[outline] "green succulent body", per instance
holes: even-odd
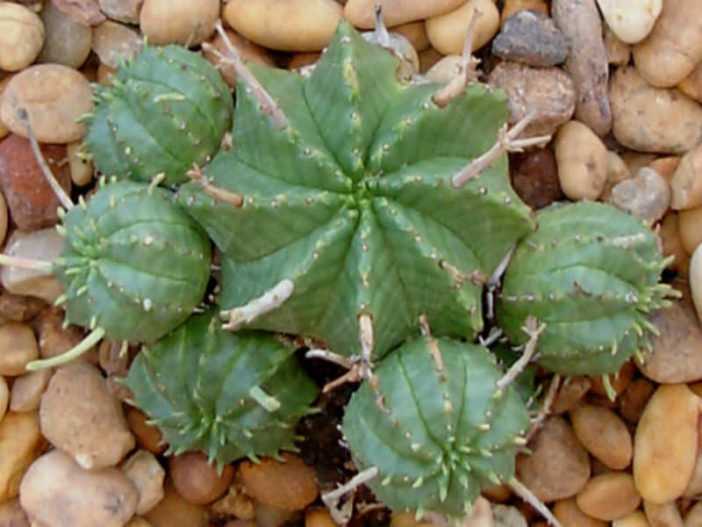
[[[119,67],[110,87],[95,86],[96,110],[85,119],[88,123],[85,143],[99,169],[104,175],[149,182],[155,175],[164,174],[167,185],[187,181],[187,171],[195,164],[204,165],[219,149],[222,138],[231,125],[232,96],[218,71],[205,59],[179,46],[153,47],[147,46],[137,57]]]
[[[347,407],[343,424],[343,432],[358,468],[378,467],[378,476],[368,483],[378,498],[394,510],[429,510],[457,517],[464,516],[483,488],[509,481],[513,475],[517,446],[515,439],[530,425],[523,401],[512,387],[498,389],[498,381],[502,375],[493,355],[485,348],[444,338],[435,340],[422,338],[403,345],[384,358],[376,369],[377,391],[366,383],[353,396]]]
[[[298,419],[311,411],[309,406],[319,391],[303,372],[293,355],[294,350],[268,335],[249,332],[234,334],[222,330],[213,309],[204,314],[196,316],[153,346],[144,350],[135,358],[125,383],[134,392],[136,404],[146,412],[160,428],[173,454],[188,450],[199,450],[207,453],[211,459],[221,464],[247,456],[253,459],[263,455],[277,456],[280,449],[294,449],[294,427]]]
[[[652,328],[647,320],[647,313],[665,304],[664,297],[670,295],[670,288],[659,283],[661,273],[666,264],[656,243],[654,233],[632,216],[609,205],[591,202],[581,202],[543,210],[537,216],[538,230],[523,239],[514,254],[504,278],[502,291],[497,306],[497,322],[513,343],[521,343],[527,338],[521,328],[527,316],[532,315],[546,327],[539,339],[539,364],[553,371],[569,375],[612,373],[646,344],[646,333]]]
[[[210,274],[211,256],[210,242],[203,230],[173,201],[172,193],[166,190],[125,181],[104,185],[86,202],[69,210],[63,219],[66,248],[61,256],[53,265],[55,275],[65,289],[64,298],[67,321],[85,326],[103,328],[110,339],[134,342],[154,342],[186,320],[203,298]]]
[[[222,307],[242,306],[283,280],[290,280],[294,288],[291,297],[276,310],[254,320],[248,327],[317,337],[342,356],[359,354],[358,317],[364,313],[372,317],[375,331],[374,357],[381,357],[417,330],[418,315],[425,314],[435,333],[472,339],[482,328],[480,279],[491,273],[512,245],[532,228],[529,211],[509,186],[506,156],[460,190],[452,187],[451,177],[491,146],[508,113],[504,95],[476,83],[442,109],[431,100],[440,87],[434,84],[402,84],[394,78],[398,60],[386,51],[365,42],[348,23],[341,23],[328,49],[309,78],[272,68],[250,67],[286,115],[286,125],[279,130],[244,84],[239,85],[234,122],[234,150],[219,154],[205,170],[205,176],[216,186],[244,196],[241,208],[213,198],[194,183],[180,187],[180,201],[206,230],[223,254]]]

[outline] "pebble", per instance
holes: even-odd
[[[676,499],[682,495],[693,473],[696,459],[698,432],[699,398],[683,384],[661,385],[650,399],[637,426],[634,442],[633,473],[638,492],[644,499],[656,504],[660,504]]]
[[[22,413],[8,412],[0,423],[0,503],[13,498],[17,496],[20,490],[20,482],[27,469],[45,447],[46,443],[41,436],[36,412]]]
[[[419,53],[420,73],[425,73],[444,57],[444,56],[432,47]]]
[[[570,417],[574,433],[583,446],[595,457],[610,468],[616,470],[621,470],[628,466],[632,458],[632,439],[626,425],[614,411],[597,405],[587,404],[580,404],[570,411]]]
[[[671,306],[654,312],[649,317],[650,322],[658,328],[660,335],[656,337],[651,337],[653,353],[643,352],[644,363],[638,367],[646,377],[656,382],[664,384],[687,383],[702,379],[702,329],[700,325],[693,306],[688,298],[673,300]],[[695,287],[692,283],[697,281],[691,277],[691,284],[694,298]],[[691,274],[695,274],[695,268],[691,267]]]
[[[562,383],[551,407],[551,414],[560,414],[568,411],[575,407],[588,391],[592,385],[592,381],[589,377],[581,376],[575,376],[573,377],[566,377]]]
[[[178,494],[169,478],[167,478],[164,490],[164,498],[152,509],[144,515],[153,527],[208,527],[209,523],[207,510],[201,506],[193,504],[187,501]]]
[[[137,492],[133,485],[119,469],[107,468],[91,472],[83,469],[68,455],[60,450],[53,450],[36,460],[31,466],[22,480],[20,492],[20,502],[32,522],[57,527],[122,527],[133,516],[137,503]]]
[[[693,498],[702,492],[702,456],[698,449],[695,465],[692,476],[688,482],[684,492],[683,496],[687,498]],[[691,388],[697,395],[698,392],[697,392]]]
[[[631,474],[624,472],[611,472],[595,476],[589,480],[586,486],[576,497],[576,503],[583,512],[595,518],[605,521],[610,521],[622,518],[636,510],[641,502],[641,498],[637,492]]]
[[[13,383],[10,398],[10,410],[16,412],[32,412],[38,410],[42,393],[43,393],[53,373],[52,369],[43,369],[36,371],[27,373],[16,378]]]
[[[227,36],[238,52],[243,61],[266,66],[275,66],[274,62],[269,52],[264,48],[254,43],[231,30],[225,30]],[[205,50],[203,55],[216,66],[229,86],[236,89],[237,81],[237,76],[231,63],[225,61],[211,51]],[[225,43],[220,35],[216,34],[210,43],[226,57],[228,54]],[[318,56],[316,56],[313,62],[317,62]]]
[[[364,29],[371,29],[375,28],[374,7],[377,3],[382,5],[382,13],[385,24],[390,27],[447,13],[464,4],[466,0],[433,0],[429,2],[425,0],[349,0],[345,2],[343,16],[356,27]]]
[[[577,506],[575,498],[562,499],[558,501],[553,508],[553,514],[558,519],[562,526],[567,527],[607,527],[607,523],[587,515]]]
[[[17,295],[4,291],[0,291],[0,317],[10,321],[23,322],[29,321],[39,314],[47,306],[43,301],[29,296]]]
[[[645,515],[641,510],[637,510],[619,519],[613,521],[611,525],[613,527],[651,527]]]
[[[678,231],[681,243],[687,254],[692,255],[697,247],[702,241],[702,207],[692,209],[682,210],[678,212]]]
[[[150,43],[158,45],[177,44],[195,46],[208,39],[213,32],[215,23],[218,19],[221,5],[220,0],[200,0],[196,3],[189,0],[144,0],[140,13],[139,26],[142,34]]]
[[[26,7],[15,3],[4,1],[0,3],[0,70],[11,71],[18,71],[30,65],[36,59],[42,48],[45,38],[45,30],[42,22],[38,15]]]
[[[702,248],[701,250],[702,244],[700,244],[694,252],[690,261],[689,272],[689,277],[690,285],[693,301],[698,317],[698,321],[702,319]],[[697,355],[699,355],[702,350],[697,347]],[[702,366],[695,364],[699,370]],[[700,375],[696,380],[702,379],[702,375]],[[700,332],[699,330],[695,333],[696,337]],[[693,327],[700,328],[699,324]],[[693,350],[692,354],[696,354]]]
[[[469,26],[477,10],[482,13],[475,23],[472,45],[472,51],[478,50],[492,39],[499,29],[500,21],[500,14],[492,0],[469,0],[451,12],[429,18],[425,22],[428,39],[434,48],[444,55],[461,53],[463,48]]]
[[[169,458],[169,467],[174,486],[180,495],[189,502],[200,505],[207,504],[222,496],[227,490],[234,476],[234,469],[232,465],[223,465],[221,472],[214,463],[208,462],[207,456],[199,452],[188,452]]]
[[[135,516],[124,526],[127,527],[153,527],[152,524],[145,519],[140,517]]]
[[[407,512],[395,512],[391,514],[390,527],[435,527],[434,523],[423,521],[423,517],[419,520],[415,520],[415,512],[409,511]]]
[[[74,21],[79,24],[90,26],[97,25],[105,20],[105,15],[101,12],[98,0],[51,0],[52,3]]]
[[[93,32],[90,26],[77,23],[70,18],[64,13],[55,7],[53,3],[49,1],[42,10],[41,16],[46,32],[46,38],[45,43],[38,57],[38,62],[61,64],[73,68],[80,68],[90,54]]]
[[[10,391],[7,383],[4,377],[0,374],[0,423],[7,412],[8,406]]]
[[[130,429],[134,435],[138,446],[154,454],[161,454],[166,450],[167,445],[163,440],[160,430],[155,426],[147,424],[148,416],[139,409],[129,406],[126,411],[126,418]]]
[[[674,259],[668,265],[668,269],[675,272],[680,276],[686,276],[688,271],[689,257],[682,244],[679,231],[678,220],[678,216],[675,212],[669,211],[660,224],[659,236],[662,242],[663,252],[664,257],[674,256]]]
[[[342,18],[343,7],[333,0],[319,0],[311,3],[305,0],[259,0],[255,3],[248,0],[231,0],[224,6],[223,19],[238,33],[259,45],[276,50],[289,52],[296,51],[300,52],[319,51],[329,43],[337,25]],[[384,18],[387,25],[396,25],[384,10]],[[368,12],[373,16],[373,8]]]
[[[15,498],[6,502],[0,503],[0,526],[5,527],[30,527],[30,525],[26,515],[19,504],[19,500]]]
[[[608,62],[610,65],[621,66],[625,66],[629,64],[631,56],[631,47],[627,44],[621,41],[609,28],[605,28],[604,39],[604,44]]]
[[[684,520],[684,527],[702,527],[702,502],[696,502],[690,509],[686,514]]]
[[[501,21],[503,26],[508,18],[521,11],[524,10],[538,11],[548,16],[549,12],[548,5],[542,0],[505,0],[502,2]]]
[[[648,166],[656,171],[667,181],[671,183],[675,172],[680,164],[681,158],[680,156],[665,156],[663,157],[659,157],[650,162]]]
[[[495,527],[529,527],[524,516],[517,507],[504,505],[499,505],[492,504],[492,510]]]
[[[60,256],[65,246],[65,240],[53,227],[28,233],[21,231],[14,231],[5,245],[3,253],[10,256],[29,258],[49,262]],[[30,295],[41,299],[48,303],[53,303],[63,290],[59,283],[50,272],[16,268],[9,266],[3,266],[0,270],[0,281],[5,290],[18,295]]]
[[[65,144],[81,139],[85,130],[85,125],[75,121],[80,117],[93,109],[92,92],[89,82],[81,73],[69,67],[57,64],[42,64],[30,66],[14,76],[5,88],[0,109],[0,116],[7,127],[12,131],[24,137],[29,137],[25,124],[18,116],[19,109],[26,110],[30,124],[38,142]]]
[[[255,520],[257,527],[282,527],[287,524],[294,523],[299,518],[300,514],[295,512],[259,503],[256,506],[256,515]]]
[[[599,13],[594,0],[552,0],[551,9],[555,24],[562,32],[570,44],[570,50],[564,68],[574,82],[578,95],[575,113],[576,118],[587,125],[597,135],[604,136],[611,130],[612,116],[607,90],[609,66],[602,36],[602,27]]]
[[[417,52],[421,52],[429,48],[431,44],[429,42],[424,21],[417,21],[415,22],[410,22],[393,27],[388,30],[394,33],[398,33],[406,38]]]
[[[618,371],[613,374],[607,374],[611,388],[615,395],[615,399],[624,391],[633,378],[636,372],[636,367],[633,361],[630,360],[622,364]],[[608,391],[603,382],[603,375],[592,376],[592,387],[589,393],[603,397],[609,397]]]
[[[640,169],[636,176],[619,183],[612,188],[610,202],[617,207],[627,212],[651,226],[660,220],[669,208],[671,197],[671,190],[667,181],[656,171],[647,167]]]
[[[530,137],[542,135],[551,135],[564,123],[568,122],[574,113],[576,97],[575,87],[567,74],[557,68],[534,68],[521,64],[510,62],[503,62],[495,67],[489,75],[487,81],[490,86],[504,89],[507,93],[510,112],[509,122],[514,124],[530,113],[535,113],[534,120],[528,125],[521,137]]]
[[[587,452],[576,438],[570,426],[562,417],[555,416],[549,418],[529,443],[528,448],[532,451],[531,455],[518,455],[516,465],[517,477],[524,484],[542,501],[549,502],[574,496],[584,487],[590,476],[590,464]]]
[[[633,44],[641,41],[649,34],[662,10],[663,0],[597,0],[601,12],[608,26],[622,42]]]
[[[25,366],[30,362],[38,358],[39,354],[36,337],[31,327],[26,324],[11,321],[0,324],[0,375],[11,376],[17,376],[25,373]]]
[[[109,393],[104,379],[96,367],[86,363],[77,363],[63,366],[57,369],[42,397],[39,411],[42,433],[55,446],[70,454],[80,466],[89,471],[116,465],[135,445],[135,441],[126,424],[120,405]]]
[[[93,180],[94,168],[92,160],[88,159],[81,155],[83,151],[81,142],[68,143],[66,150],[66,154],[68,158],[71,182],[75,185],[81,187],[87,185]]]
[[[702,63],[701,61],[687,77],[680,82],[677,87],[685,94],[701,103],[702,101]]]
[[[0,104],[1,106],[3,94],[5,87],[9,81],[12,77],[12,75],[9,75],[3,78],[0,78]],[[0,119],[0,140],[6,137],[11,131],[6,127],[1,118]]]
[[[682,518],[675,502],[672,501],[661,504],[656,504],[644,499],[643,504],[646,517],[651,527],[683,527],[683,523]]]
[[[671,180],[670,183],[672,194],[671,207],[676,210],[696,208],[702,206],[702,144],[696,146],[680,158]]]
[[[545,148],[531,150],[523,154],[510,155],[510,177],[513,188],[524,202],[534,209],[543,208],[560,199],[562,195],[559,182],[555,157],[550,149]]]
[[[16,134],[12,134],[0,142],[0,186],[5,197],[11,218],[18,228],[30,231],[53,225],[58,221],[57,209],[61,204],[44,176],[28,140]],[[55,177],[63,189],[70,193],[70,170],[67,165],[59,166],[66,157],[66,148],[60,145],[41,145],[40,149]]]
[[[63,309],[53,307],[41,313],[36,323],[38,332],[39,352],[41,358],[49,358],[60,355],[69,350],[81,342],[84,337],[84,333],[78,326],[70,325],[67,327],[63,327],[65,317]],[[93,347],[69,363],[90,361],[94,362],[95,352]]]
[[[655,385],[647,379],[643,378],[639,378],[633,380],[618,399],[618,413],[628,424],[633,425],[637,423],[655,389]]]
[[[661,13],[653,29],[645,40],[633,47],[633,57],[636,68],[650,85],[660,87],[671,87],[676,85],[688,76],[702,59],[702,3],[685,0],[665,0]]]
[[[702,140],[702,107],[695,101],[691,99],[678,90],[670,90],[652,87],[631,67],[620,67],[615,72],[610,84],[610,99],[613,115],[613,132],[616,139],[624,146],[640,152],[677,153],[686,153]]]
[[[314,469],[304,464],[300,458],[294,455],[286,453],[282,456],[285,461],[281,462],[268,458],[256,464],[245,460],[239,467],[241,475],[247,493],[261,503],[274,507],[291,511],[302,510],[317,498],[319,491],[316,473]]]
[[[144,450],[138,450],[121,465],[122,471],[132,483],[137,491],[138,498],[135,510],[136,514],[143,514],[147,512],[157,505],[164,498],[164,484],[165,472],[154,455]]]
[[[305,513],[305,527],[335,527],[336,525],[328,511],[326,509],[318,508],[308,508]]]
[[[570,121],[560,127],[554,139],[553,146],[557,164],[560,184],[564,194],[572,200],[590,199],[594,200],[601,194],[607,179],[608,164],[607,149],[597,135],[584,124],[578,121]]]
[[[101,63],[113,68],[117,68],[121,59],[127,60],[133,56],[141,50],[143,45],[143,39],[136,31],[125,25],[107,20],[94,29],[94,36],[92,44],[92,49],[100,59]]]
[[[99,0],[100,10],[110,19],[121,22],[130,24],[137,25],[139,21],[139,12],[143,3],[143,0]]]
[[[606,201],[610,199],[613,188],[621,182],[632,178],[632,175],[627,165],[621,157],[616,153],[612,151],[607,151],[607,178],[603,189],[600,195],[601,200]]]
[[[552,19],[540,11],[520,10],[506,20],[501,30],[492,42],[492,53],[505,60],[518,62],[537,67],[555,66],[564,62],[568,53],[568,44],[564,36],[555,25]]]
[[[255,504],[253,499],[246,494],[243,484],[238,477],[228,489],[227,494],[212,504],[210,509],[214,514],[234,516],[239,519],[244,520],[253,520],[255,517]]]

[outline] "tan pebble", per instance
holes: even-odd
[[[612,469],[619,470],[626,468],[630,463],[632,456],[632,439],[625,423],[612,410],[591,404],[580,404],[570,411],[570,416],[574,433],[579,440],[590,453]]]
[[[42,22],[38,15],[26,7],[15,3],[3,1],[0,5],[0,70],[11,71],[18,71],[28,66],[35,60],[42,48],[45,38],[45,30]]]
[[[649,401],[637,426],[634,443],[633,472],[637,490],[643,498],[654,503],[660,504],[680,497],[692,475],[695,465],[698,436],[697,425],[700,399],[683,384],[661,385]]]
[[[685,0],[665,0],[658,20],[648,38],[633,48],[633,58],[637,69],[650,85],[661,87],[671,87],[676,85],[692,72],[696,64],[702,60],[702,39],[698,38],[702,31],[702,3]]]
[[[17,496],[20,488],[20,482],[26,470],[45,447],[46,443],[40,433],[37,412],[21,413],[7,412],[0,424],[0,503]]]
[[[164,498],[164,484],[165,472],[154,455],[144,450],[138,450],[133,454],[122,464],[121,469],[137,490],[138,498],[137,504],[135,510],[136,514],[144,514],[150,510]]]
[[[678,153],[685,153],[702,140],[702,107],[678,90],[656,88],[648,85],[633,67],[620,67],[615,72],[610,83],[609,95],[613,116],[613,132],[616,139],[623,145],[639,152]]]
[[[601,12],[610,29],[623,41],[630,44],[638,43],[645,38],[651,30],[662,9],[663,0],[597,0]]]
[[[631,474],[623,472],[612,472],[596,476],[589,480],[586,486],[576,497],[576,503],[581,510],[592,517],[605,521],[611,521],[624,517],[637,509],[641,502],[641,498],[637,492]]]
[[[262,46],[281,51],[319,51],[329,43],[336,28],[342,17],[342,7],[333,0],[259,0],[255,3],[248,0],[230,0],[224,7],[223,18],[237,33]]]
[[[177,44],[195,46],[206,40],[214,31],[214,26],[220,14],[220,0],[200,0],[196,2],[189,0],[144,0],[140,13],[139,26],[143,35],[152,44],[160,45],[171,44]]]
[[[97,81],[100,85],[107,86],[111,86],[114,78],[116,74],[116,69],[112,68],[101,63],[98,67],[97,72]]]
[[[94,168],[92,160],[86,158],[83,154],[85,153],[81,142],[76,142],[67,144],[67,155],[69,163],[71,180],[75,186],[84,186],[90,183],[93,179]]]
[[[687,254],[692,255],[695,250],[702,240],[702,207],[697,207],[699,208],[678,211],[678,231],[682,245]]]
[[[702,102],[702,62],[700,62],[688,76],[677,86],[679,90],[699,102]]]
[[[609,28],[605,28],[604,39],[604,44],[608,62],[611,65],[620,66],[624,66],[629,63],[631,56],[631,47],[627,44],[621,41]]]
[[[0,79],[0,105],[2,104],[2,100],[3,94],[5,87],[12,77],[12,74]],[[0,115],[0,140],[7,136],[10,132],[9,128],[4,124]]]
[[[679,511],[675,502],[672,501],[661,504],[656,504],[646,500],[644,500],[644,509],[646,517],[651,527],[683,527],[683,521]]]
[[[512,492],[509,486],[505,484],[501,484],[503,485],[491,486],[483,489],[481,493],[486,498],[490,501],[494,503],[503,503],[508,501],[512,495]]]
[[[143,44],[143,40],[139,33],[128,26],[107,20],[95,28],[92,49],[100,59],[101,63],[113,68],[117,68],[121,60],[126,60],[132,57],[142,49]]]
[[[55,307],[44,311],[39,317],[37,324],[40,357],[45,358],[51,358],[62,354],[69,350],[81,342],[84,337],[83,331],[78,326],[72,325],[64,328],[65,314],[61,309]],[[94,361],[95,351],[94,347],[72,361],[74,362]]]
[[[528,527],[527,521],[522,513],[514,506],[500,505],[493,505],[492,508],[495,527]]]
[[[64,290],[51,272],[39,270],[28,270],[7,266],[3,266],[0,270],[0,280],[3,288],[11,293],[19,295],[30,295],[41,299],[48,303],[53,303]],[[15,231],[8,239],[3,252],[7,255],[28,258],[32,258],[43,261],[51,261],[60,256],[65,247],[65,240],[53,227],[29,233]]]
[[[164,491],[164,498],[152,509],[144,515],[153,527],[207,527],[209,524],[207,510],[203,507],[186,501],[175,489],[170,479],[167,479]]]
[[[252,498],[246,494],[241,478],[235,476],[234,482],[230,486],[226,495],[213,503],[210,508],[215,514],[234,516],[239,519],[244,520],[252,520],[255,516],[255,504]]]
[[[624,363],[616,373],[607,375],[610,386],[612,390],[617,397],[624,391],[636,373],[636,368],[633,359]],[[604,375],[590,377],[592,381],[591,393],[605,397],[609,397],[608,389],[603,382]]]
[[[9,390],[8,385],[4,377],[0,374],[0,423],[7,412],[10,391]]]
[[[611,190],[610,203],[652,226],[660,220],[669,208],[671,195],[670,187],[665,179],[653,169],[644,166],[635,177],[619,183]]]
[[[550,411],[554,414],[560,414],[568,411],[576,405],[590,389],[592,382],[590,378],[581,376],[575,377],[567,377],[562,384],[554,401]]]
[[[518,455],[516,464],[517,476],[541,501],[549,502],[573,496],[583,488],[590,476],[590,462],[587,452],[577,439],[568,423],[561,417],[555,416],[548,419],[531,440],[528,447],[531,451],[531,455]]]
[[[655,389],[655,385],[647,379],[643,378],[639,378],[632,381],[623,393],[618,399],[618,412],[625,421],[630,424],[635,424],[639,419],[650,397],[653,393]]]
[[[120,404],[109,394],[104,378],[94,366],[84,363],[76,363],[58,367],[42,397],[40,405],[40,416],[42,433],[55,446],[70,454],[80,466],[88,470],[94,470],[115,465],[135,446],[135,439],[127,427]]]
[[[389,31],[398,33],[404,36],[411,44],[416,51],[420,52],[430,47],[430,43],[426,32],[425,23],[422,21],[416,21],[403,24],[390,28]]]
[[[305,513],[305,527],[335,527],[336,525],[328,511],[326,509],[318,508],[308,508]]]
[[[553,509],[553,514],[559,521],[563,527],[607,527],[607,523],[587,515],[578,507],[574,498],[569,498],[560,500],[556,503]]]
[[[123,351],[121,342],[111,340],[107,339],[103,339],[97,347],[98,363],[101,370],[108,375],[115,375],[126,376],[128,372],[130,362],[133,355],[128,347],[125,353]]]
[[[560,184],[564,194],[572,200],[588,199],[595,200],[603,190],[607,176],[607,149],[597,135],[586,126],[578,121],[570,121],[562,126],[558,131],[554,140],[554,150],[558,167]]]
[[[152,527],[152,524],[145,519],[140,517],[134,517],[124,526],[127,527]]]
[[[692,295],[693,300],[699,320],[702,320],[702,244],[700,244],[694,252],[690,260],[689,271],[689,278]]]
[[[620,155],[612,151],[607,151],[607,178],[603,189],[600,195],[601,200],[606,201],[610,198],[612,189],[619,183],[632,178],[632,174],[627,165]]]
[[[13,294],[3,290],[0,294],[0,316],[4,319],[19,322],[27,322],[34,318],[42,311],[46,308],[46,303],[39,299],[33,297]]]
[[[238,52],[242,60],[265,66],[275,66],[274,62],[269,52],[264,48],[254,43],[231,30],[225,30],[226,35]],[[236,88],[237,80],[236,74],[232,65],[221,57],[227,57],[227,48],[221,36],[217,32],[210,43],[220,52],[220,56],[207,48],[204,52],[204,56],[216,66],[229,86]]]
[[[316,473],[314,469],[304,464],[300,458],[294,455],[285,453],[283,457],[284,461],[280,462],[267,458],[256,464],[245,460],[240,466],[241,475],[248,494],[262,503],[278,508],[293,511],[300,510],[315,500],[319,492]]]
[[[312,67],[316,64],[319,59],[321,55],[319,52],[308,52],[306,53],[295,53],[291,58],[287,65],[288,70],[300,72]]]
[[[51,0],[54,5],[59,9],[76,22],[85,25],[96,25],[105,20],[105,16],[100,10],[98,0]]]
[[[15,412],[28,412],[38,410],[41,396],[45,389],[53,373],[52,369],[44,369],[27,373],[16,378],[12,386],[9,409]]]
[[[696,502],[686,514],[684,520],[684,527],[702,527],[702,502]]]
[[[171,457],[169,461],[170,472],[175,488],[183,498],[192,503],[203,505],[214,501],[226,492],[234,475],[234,469],[232,465],[225,465],[220,472],[215,464],[208,462],[207,456],[199,452],[186,452],[186,453]]]
[[[452,54],[450,55],[444,56],[429,68],[424,75],[427,80],[439,84],[446,84],[460,72],[462,67],[462,57],[457,54]]]
[[[132,24],[138,24],[139,18],[139,12],[142,6],[143,0],[98,0],[99,2],[100,10],[109,18],[116,21]]]
[[[642,167],[649,166],[658,158],[655,154],[630,151],[624,151],[620,156],[627,166],[632,175],[637,173]]]
[[[447,13],[461,6],[466,0],[433,0],[429,2],[422,0],[348,0],[345,4],[343,16],[355,26],[364,29],[374,29],[374,6],[378,4],[382,5],[382,13],[385,24],[390,27]]]
[[[666,156],[664,157],[660,157],[655,159],[649,163],[650,168],[656,170],[666,181],[671,182],[679,164],[681,158],[678,156]]]
[[[425,73],[445,56],[432,47],[431,47],[423,51],[418,54],[420,66],[420,73]]]
[[[504,0],[501,15],[501,25],[504,25],[505,20],[517,12],[526,9],[539,11],[549,16],[549,9],[547,4],[542,0]]]
[[[7,233],[9,221],[8,210],[7,204],[3,193],[0,190],[0,245],[4,244],[5,238]]]
[[[692,476],[688,482],[683,495],[685,497],[693,498],[699,494],[702,494],[702,457],[701,452],[698,446],[698,450],[696,458],[695,465]]]
[[[79,117],[93,110],[92,93],[88,80],[80,73],[72,68],[55,64],[43,64],[32,66],[15,75],[5,88],[0,109],[0,114],[3,121],[10,130],[24,137],[29,137],[25,122],[17,114],[23,108],[27,113],[28,119],[38,142],[65,144],[76,141],[84,136],[85,124],[77,122]]]
[[[114,468],[107,468],[91,472],[84,470],[74,462],[72,458],[60,450],[53,450],[35,461],[31,466],[22,480],[20,491],[20,502],[32,522],[54,527],[122,527],[133,516],[137,501],[137,492],[131,483],[122,472]]]
[[[157,427],[148,423],[148,416],[138,409],[133,407],[128,407],[126,411],[126,418],[129,425],[130,429],[135,436],[138,446],[154,454],[161,454],[166,450],[167,445],[163,440],[162,434]]]
[[[432,527],[435,525],[429,522],[425,522],[421,520],[415,520],[415,512],[409,511],[407,512],[398,512],[392,513],[390,521],[390,527]]]
[[[492,0],[469,0],[464,4],[450,12],[430,18],[426,20],[426,28],[427,36],[432,46],[443,54],[460,54],[463,48],[468,28],[476,12],[480,11],[481,15],[475,23],[472,46],[473,51],[479,49],[487,43],[498,31],[500,17],[499,12]]]
[[[0,375],[15,376],[22,375],[25,371],[25,366],[30,362],[38,358],[39,352],[35,335],[31,327],[22,323],[12,322],[8,322],[0,326]]]
[[[256,523],[257,527],[281,527],[296,520],[300,515],[300,513],[284,509],[281,509],[260,503],[257,503],[256,508]]]
[[[645,515],[641,510],[637,510],[619,519],[612,522],[611,527],[651,527]]]
[[[670,183],[672,194],[671,207],[676,210],[696,208],[702,206],[702,144],[697,146],[688,152],[681,158]]]
[[[490,502],[482,496],[480,496],[472,503],[472,512],[464,520],[467,524],[473,527],[493,527],[494,521]]]
[[[29,520],[19,504],[18,499],[13,499],[0,504],[0,526],[5,527],[30,527]]]
[[[90,52],[93,33],[90,26],[77,23],[49,2],[42,9],[41,16],[46,32],[46,40],[43,48],[38,58],[38,62],[61,64],[73,68],[79,68],[86,60]]]

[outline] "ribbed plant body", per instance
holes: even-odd
[[[283,344],[270,335],[252,332],[231,333],[222,330],[214,309],[195,317],[153,346],[143,349],[131,365],[125,384],[134,392],[136,404],[149,415],[163,433],[171,454],[200,449],[220,465],[247,456],[253,459],[264,455],[277,456],[280,450],[294,450],[294,428],[299,418],[311,412],[309,405],[316,397],[318,389],[302,370],[294,356],[294,349]]]
[[[528,415],[523,402],[513,387],[497,388],[502,374],[493,356],[486,348],[445,338],[422,338],[405,344],[385,357],[376,368],[377,390],[366,383],[354,394],[346,410],[343,423],[343,432],[358,470],[377,467],[378,475],[367,484],[381,501],[396,511],[408,509],[439,512],[456,517],[464,516],[483,488],[509,481],[514,472],[517,437],[529,427]]]
[[[206,60],[197,54],[179,46],[170,45],[163,47],[146,46],[140,54],[120,66],[110,86],[94,85],[95,111],[85,118],[88,127],[84,142],[98,169],[105,175],[146,182],[162,172],[168,185],[188,180],[186,173],[194,164],[202,165],[208,162],[219,149],[222,138],[231,127],[232,97],[219,72]]]
[[[647,333],[653,328],[647,321],[647,313],[666,304],[665,297],[671,294],[670,286],[658,283],[665,263],[653,232],[634,217],[609,205],[592,202],[581,202],[542,210],[537,216],[538,229],[520,242],[507,269],[497,307],[497,322],[513,343],[520,343],[527,339],[522,327],[527,316],[532,315],[547,326],[538,340],[539,364],[552,371],[569,375],[613,373],[647,343]]]
[[[401,84],[396,78],[397,59],[390,52],[365,42],[347,22],[341,22],[330,45],[309,78],[284,71],[251,65],[254,74],[280,107],[287,121],[280,130],[244,84],[237,91],[232,151],[219,154],[203,172],[212,185],[243,195],[243,205],[239,208],[207,195],[195,182],[180,187],[180,202],[202,224],[222,252],[222,290],[219,300],[224,309],[244,305],[285,279],[293,283],[293,294],[280,307],[249,323],[251,328],[312,335],[341,355],[359,354],[358,319],[363,313],[372,317],[375,334],[374,357],[380,357],[418,331],[418,316],[425,313],[434,333],[472,339],[482,329],[481,302],[482,283],[516,241],[533,228],[529,211],[509,186],[506,155],[461,189],[453,188],[451,178],[477,156],[489,149],[509,114],[504,94],[475,83],[443,109],[431,99],[441,87],[434,84]]]
[[[84,326],[103,328],[110,339],[134,342],[153,342],[184,322],[203,299],[210,274],[211,260],[211,244],[205,232],[174,202],[172,193],[166,190],[126,181],[104,184],[88,200],[74,207],[64,215],[62,231],[66,238],[66,249],[53,265],[54,273],[65,289],[66,321]]]

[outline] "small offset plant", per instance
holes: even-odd
[[[228,57],[239,76],[231,149],[217,151],[232,114],[230,95],[199,57],[179,48],[151,48],[120,69],[114,89],[100,89],[86,142],[99,168],[110,175],[151,183],[117,182],[100,189],[87,204],[72,208],[62,220],[68,243],[66,253],[50,267],[66,286],[67,319],[96,329],[80,348],[42,365],[57,364],[104,337],[149,343],[134,361],[126,381],[137,403],[161,428],[173,452],[200,449],[220,464],[246,456],[253,459],[293,447],[294,428],[315,397],[316,389],[302,373],[282,333],[315,344],[307,353],[347,367],[349,371],[325,390],[347,381],[362,381],[344,416],[343,433],[360,473],[347,484],[323,497],[341,522],[348,518],[334,508],[342,495],[365,482],[388,507],[462,517],[484,487],[505,482],[555,523],[549,512],[514,478],[514,459],[530,428],[527,408],[512,384],[533,358],[543,367],[565,374],[612,374],[646,343],[646,334],[654,331],[645,314],[666,304],[673,291],[658,281],[665,264],[650,229],[609,205],[583,203],[532,213],[510,187],[506,152],[546,143],[549,138],[518,139],[529,119],[508,129],[506,95],[476,82],[469,52],[456,79],[446,85],[398,79],[398,57],[363,38],[344,21],[310,76],[243,64],[232,47]],[[217,246],[222,267],[215,307],[184,322],[203,298],[210,269],[209,240]],[[521,353],[506,372],[488,346],[499,339]],[[382,27],[373,42],[387,42]],[[156,187],[164,179],[176,193]],[[479,335],[490,335],[478,345],[472,343]]]

